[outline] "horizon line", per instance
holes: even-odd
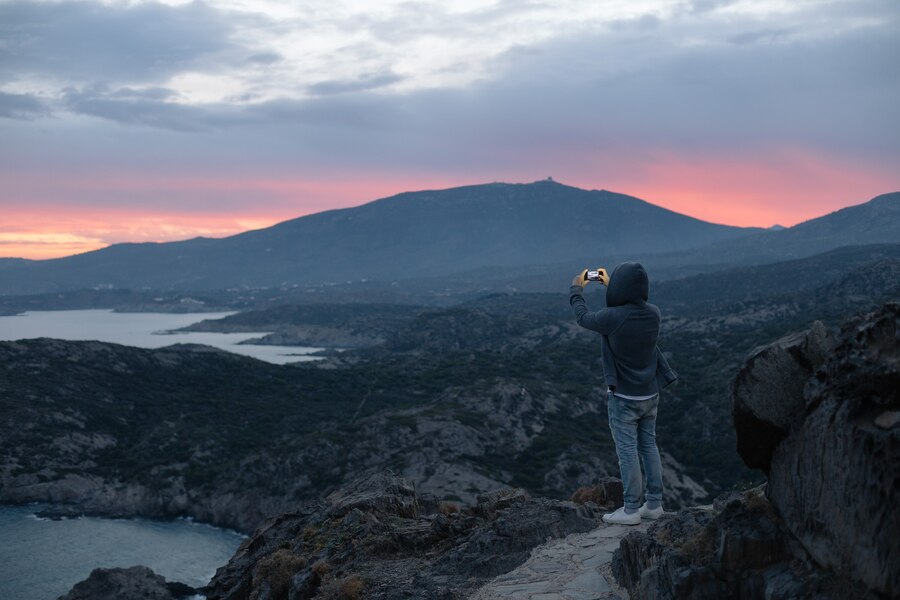
[[[404,195],[447,191],[457,189],[495,185],[518,186],[545,184],[553,184],[586,192],[607,193],[623,196],[648,204],[656,208],[703,222],[708,224],[749,230],[768,231],[788,230],[808,222],[851,208],[864,205],[882,196],[898,193],[900,190],[880,193],[866,200],[817,215],[787,226],[776,223],[768,226],[738,225],[704,219],[687,213],[672,209],[637,196],[604,188],[590,188],[564,183],[552,177],[525,182],[496,181],[455,185],[444,187],[427,187],[397,192],[352,205],[328,208],[281,219],[264,226],[247,228],[220,236],[195,235],[190,237],[166,240],[128,241],[111,242],[105,245],[80,252],[42,258],[30,258],[19,256],[0,256],[0,260],[39,262],[64,259],[89,254],[107,249],[113,246],[180,243],[199,239],[220,240],[255,231],[265,230],[286,222],[331,212],[356,209],[378,202]]]

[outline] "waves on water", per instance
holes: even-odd
[[[0,598],[28,600],[53,600],[66,593],[75,583],[85,579],[95,567],[124,567],[146,565],[170,581],[179,581],[197,588],[207,584],[218,568],[226,563],[246,536],[186,518],[169,521],[154,521],[142,519],[109,519],[93,517],[81,517],[56,520],[35,516],[46,505],[33,504],[25,506],[0,506]]]

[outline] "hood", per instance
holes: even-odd
[[[640,303],[648,300],[649,292],[649,279],[643,266],[637,262],[625,262],[616,266],[611,275],[606,296],[607,306],[611,307],[623,305],[629,303]]]

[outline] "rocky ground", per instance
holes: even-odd
[[[368,472],[390,469],[441,499],[471,505],[479,493],[504,487],[524,488],[533,495],[564,499],[576,488],[618,472],[600,379],[596,335],[574,326],[565,294],[488,294],[444,308],[396,304],[289,304],[283,292],[244,290],[228,306],[258,308],[232,317],[228,326],[256,328],[280,323],[315,330],[316,342],[343,341],[367,346],[333,354],[313,365],[282,367],[197,346],[144,350],[107,344],[40,339],[0,344],[0,502],[53,502],[57,512],[165,518],[182,516],[250,532],[268,517],[317,499]],[[900,263],[896,249],[843,250],[818,258],[705,275],[696,280],[654,284],[653,295],[665,309],[661,344],[682,380],[664,392],[660,407],[658,433],[671,509],[709,502],[721,491],[761,483],[761,472],[748,469],[735,451],[736,435],[729,408],[729,382],[753,347],[822,318],[826,330],[848,315],[900,294]],[[108,292],[123,302],[156,302],[154,295]],[[168,294],[159,302],[189,305],[190,297]],[[588,288],[589,305],[602,306],[602,293]],[[773,278],[791,284],[771,289]],[[64,297],[60,308],[78,299]],[[208,306],[218,297],[201,297]]]
[[[612,575],[610,566],[614,552],[619,548],[622,539],[627,534],[637,531],[645,531],[651,522],[645,522],[637,526],[610,525],[603,524],[588,532],[571,534],[564,538],[548,542],[534,549],[526,562],[508,573],[497,577],[479,589],[471,596],[472,600],[502,600],[506,599],[527,600],[628,600],[628,592],[618,586]]]
[[[604,508],[621,504],[621,485],[609,479],[596,489],[578,493],[579,503],[533,497],[521,490],[507,489],[479,496],[471,508],[441,501],[391,473],[365,476],[317,503],[272,519],[249,538],[203,591],[210,600],[239,599],[478,599],[572,600],[614,598],[717,600],[721,598],[849,600],[895,598],[900,591],[900,515],[893,507],[900,476],[900,304],[888,304],[878,310],[848,321],[833,337],[819,325],[754,351],[734,381],[733,406],[738,445],[745,460],[769,472],[768,483],[745,491],[723,494],[711,505],[669,513],[657,521],[630,528],[608,526],[599,521]]]
[[[900,482],[900,304],[888,304],[876,311],[847,321],[833,339],[819,323],[802,333],[785,337],[753,353],[734,380],[733,409],[739,450],[746,463],[768,472],[768,482],[760,488],[719,497],[712,511],[686,510],[624,538],[614,560],[615,577],[637,597],[649,599],[764,598],[894,598],[900,591],[900,515],[893,504]]]
[[[196,595],[198,590],[177,582],[169,582],[148,568],[140,565],[128,568],[98,568],[93,570],[88,578],[78,583],[64,596],[58,600],[172,600]]]
[[[329,496],[320,504],[271,520],[240,547],[228,565],[220,569],[205,591],[210,600],[248,598],[338,598],[352,596],[341,589],[360,587],[359,597],[388,600],[402,598],[445,599],[469,597],[482,584],[523,564],[533,549],[548,540],[597,529],[604,509],[621,501],[621,484],[613,481],[592,496],[594,500],[581,504],[530,497],[521,490],[508,489],[480,496],[472,508],[443,503],[426,494],[418,494],[406,480],[388,475],[375,475],[355,482],[351,487]]]
[[[479,493],[512,485],[540,495],[566,497],[573,490],[616,472],[615,456],[606,421],[604,396],[582,375],[563,385],[548,382],[542,373],[554,369],[555,359],[538,362],[511,351],[507,355],[467,350],[428,353],[418,348],[364,359],[339,357],[331,366],[282,367],[196,346],[147,350],[94,342],[71,342],[43,339],[0,344],[0,499],[9,502],[43,501],[56,504],[55,512],[167,518],[189,515],[199,520],[250,532],[268,517],[317,498],[365,473],[390,468],[441,499],[471,504]],[[692,479],[670,449],[664,446],[665,476],[674,501],[692,503],[707,496],[707,483]],[[542,343],[556,343],[573,332],[561,329]],[[437,327],[461,321],[444,315]]]

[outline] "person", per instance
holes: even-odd
[[[659,308],[649,302],[649,278],[643,266],[636,262],[625,262],[615,267],[611,276],[600,268],[600,283],[606,286],[606,308],[593,312],[588,310],[583,294],[584,287],[588,282],[586,269],[574,278],[570,290],[570,304],[579,325],[600,334],[601,361],[607,390],[607,405],[610,429],[614,440],[624,491],[624,506],[602,517],[607,523],[635,525],[645,519],[656,519],[663,515],[662,500],[663,491],[662,468],[655,435],[659,391],[677,379],[677,375],[657,346],[661,318]],[[644,504],[640,504],[643,483],[639,461],[643,464],[647,484]]]

